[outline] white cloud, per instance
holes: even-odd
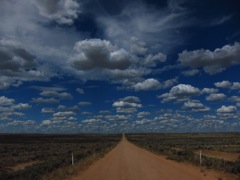
[[[81,106],[89,106],[93,104],[90,102],[79,102],[78,105]]]
[[[21,112],[17,112],[17,110],[19,110],[21,111],[30,109],[32,106],[27,103],[21,103],[15,104],[15,100],[4,96],[0,96],[0,120],[13,120],[12,116],[24,117],[25,115],[25,114]]]
[[[112,17],[102,15],[98,16],[98,22],[102,27],[107,39],[111,39],[115,43],[126,49],[130,49],[132,53],[141,54],[151,51],[155,54],[157,50],[161,49],[168,50],[174,46],[179,43],[180,36],[177,36],[176,31],[189,24],[189,20],[186,16],[186,11],[183,9],[176,12],[171,11],[171,7],[165,7],[160,9],[155,9],[150,7],[143,3],[132,3],[123,9],[120,13],[115,16],[110,16]]]
[[[162,53],[159,53],[155,55],[149,54],[145,57],[143,62],[142,64],[147,67],[155,67],[158,63],[163,62],[165,62],[167,58],[167,57],[166,55]]]
[[[228,15],[226,16],[225,14],[225,16],[218,18],[214,19],[210,22],[209,26],[214,26],[221,25],[228,21],[232,18],[232,15]]]
[[[84,123],[91,123],[89,124],[96,123],[101,123],[103,121],[101,119],[97,119],[91,118],[93,119],[88,119],[81,121]]]
[[[130,87],[132,88],[136,91],[148,91],[152,90],[165,89],[170,87],[174,85],[177,81],[177,79],[176,78],[167,80],[160,83],[159,81],[153,78],[148,78],[150,79],[147,79],[141,82],[138,82]]]
[[[60,101],[53,98],[44,98],[40,97],[38,98],[32,98],[32,102],[37,103],[41,103],[39,104],[43,103],[52,104],[57,103]]]
[[[211,75],[214,74],[218,73],[223,71],[230,66],[236,65],[240,64],[240,58],[239,60],[240,52],[240,44],[236,41],[234,45],[226,45],[221,48],[218,48],[213,51],[201,49],[199,50],[189,51],[185,50],[181,53],[179,53],[178,61],[184,66],[188,66],[194,68],[203,68],[205,72]]]
[[[240,90],[240,83],[238,82],[223,81],[222,82],[218,82],[214,83],[215,86],[219,88],[224,88],[234,90]]]
[[[52,121],[50,120],[43,120],[41,124],[44,125],[48,125],[52,124]]]
[[[106,119],[110,121],[124,121],[128,120],[128,117],[124,115],[109,115],[105,116]]]
[[[40,93],[41,96],[52,97],[64,99],[71,99],[72,97],[72,95],[70,93],[64,92],[61,93],[56,91],[50,90],[52,91],[47,90]]]
[[[180,84],[171,88],[170,92],[168,93],[163,94],[157,97],[163,99],[162,101],[163,103],[166,102],[173,100],[181,101],[185,101],[186,100],[193,96],[197,96],[201,94],[201,91],[197,88],[187,84]]]
[[[66,111],[62,112],[58,112],[53,114],[53,116],[71,116],[77,114],[75,112],[69,111]]]
[[[11,122],[6,125],[20,126],[18,125],[25,126],[30,126],[35,124],[36,122],[32,120],[21,121],[19,120],[15,120]]]
[[[135,54],[139,55],[143,55],[147,52],[146,43],[143,43],[145,42],[139,40],[139,38],[138,38],[134,36],[130,38],[130,51]]]
[[[139,112],[137,115],[138,118],[143,118],[151,114],[149,113],[151,112],[147,112],[143,111],[144,112]]]
[[[191,70],[187,70],[182,72],[183,75],[186,76],[193,76],[197,75],[200,71],[197,69],[193,69]]]
[[[76,112],[80,109],[79,108],[77,105],[70,107],[68,107],[64,105],[60,105],[56,108],[59,110],[64,111],[71,111]]]
[[[141,125],[146,124],[153,122],[153,120],[147,119],[143,119],[141,120],[137,120],[136,123],[137,125]]]
[[[114,46],[110,42],[106,40],[94,39],[90,39],[88,40],[80,41],[76,43],[74,48],[75,52],[75,54],[71,57],[69,61],[74,68],[85,71],[86,70],[90,70],[95,68],[106,69],[121,69],[119,70],[127,69],[131,64],[130,58],[131,59],[130,55],[126,50],[122,49],[118,49]]]
[[[240,96],[232,96],[228,99],[233,102],[240,103]]]
[[[1,24],[0,29],[1,44],[0,51],[8,54],[9,62],[12,61],[12,65],[8,67],[12,76],[8,75],[2,71],[0,74],[0,89],[7,88],[13,85],[18,85],[25,81],[46,81],[55,76],[59,76],[59,72],[67,71],[68,67],[66,60],[70,55],[73,46],[77,39],[82,39],[83,35],[72,28],[60,28],[57,26],[52,26],[47,19],[40,15],[38,10],[35,6],[39,7],[41,3],[44,9],[55,8],[56,12],[51,15],[53,15],[61,11],[66,11],[71,14],[70,12],[75,0],[57,0],[49,1],[45,0],[41,1],[34,0],[6,1],[0,1],[0,20]],[[63,18],[65,15],[71,19],[69,15],[63,13]],[[2,77],[2,72],[6,75]]]
[[[16,100],[8,98],[4,96],[0,96],[0,106],[7,106],[12,105],[16,102],[14,101]]]
[[[189,109],[193,111],[194,112],[205,112],[210,110],[210,108],[205,106],[200,102],[197,100],[190,100],[192,101],[188,101],[184,103],[183,108],[185,109]]]
[[[73,117],[69,117],[68,120],[73,121],[77,120],[77,118]]]
[[[214,94],[211,94],[208,96],[206,98],[207,101],[221,101],[225,99],[226,99],[226,95],[222,93],[218,93]]]
[[[217,93],[218,91],[218,89],[210,88],[205,88],[201,91],[204,93],[209,94]]]
[[[80,88],[77,88],[76,91],[80,94],[84,94],[84,90]]]
[[[175,96],[197,96],[201,94],[201,91],[197,88],[187,84],[180,84],[178,85],[173,87],[170,91],[170,93],[174,95]]]
[[[227,81],[221,81],[223,82],[218,82],[214,83],[215,86],[219,88],[230,88],[231,86],[231,82]]]
[[[38,8],[41,15],[51,20],[53,20],[60,24],[72,25],[74,23],[74,19],[76,19],[77,18],[80,11],[79,8],[80,6],[76,0],[54,0],[48,1],[50,0],[45,0],[37,1],[39,0],[35,0],[33,1],[37,8]]]
[[[221,108],[217,109],[217,112],[220,113],[236,113],[237,112],[237,108],[234,106],[223,106],[225,105],[221,106]]]
[[[0,89],[5,89],[9,87],[10,86],[17,86],[21,85],[23,81],[45,81],[49,79],[49,76],[43,72],[43,66],[41,67],[37,64],[36,60],[34,55],[33,55],[27,50],[21,46],[21,44],[15,41],[2,39],[1,41],[0,39],[0,60],[1,58],[0,67],[0,78],[1,82],[0,85]]]
[[[141,102],[140,104],[140,99],[138,97],[132,96],[128,96],[124,98],[114,102],[112,106],[115,107],[118,113],[129,113],[136,112],[138,108],[141,108],[142,106]]]
[[[51,113],[49,114],[54,113],[54,109],[52,108],[42,108],[41,112],[44,113]]]
[[[160,89],[161,85],[161,83],[157,80],[153,78],[149,78],[151,79],[146,79],[145,81],[136,83],[133,87],[136,91],[144,91],[155,90]]]
[[[27,103],[20,103],[11,107],[14,109],[21,110],[31,109],[29,108],[33,107]]]

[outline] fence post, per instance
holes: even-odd
[[[200,165],[202,165],[202,153],[200,149],[200,154],[199,159],[200,157]]]
[[[72,152],[72,165],[74,165],[74,157]]]

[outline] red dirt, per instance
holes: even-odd
[[[15,167],[9,167],[14,171],[16,171],[24,169],[29,166],[33,166],[32,165],[37,163],[40,161],[31,161],[29,162],[21,163],[14,166]]]
[[[220,174],[214,171],[201,170],[201,168],[192,166],[187,164],[174,162],[175,161],[168,160],[161,156],[159,156],[140,148],[132,144],[123,138],[121,142],[110,152],[103,158],[96,162],[85,171],[82,172],[78,175],[72,178],[74,180],[132,180],[177,180],[202,180],[227,179],[237,179],[237,177],[232,175],[227,176],[222,173]]]

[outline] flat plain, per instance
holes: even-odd
[[[50,174],[59,169],[63,172],[62,170],[72,166],[72,152],[73,154],[75,163],[79,165],[84,164],[91,159],[97,158],[102,156],[117,144],[121,138],[121,135],[107,135],[91,134],[69,135],[61,135],[51,134],[47,135],[39,134],[0,134],[0,179],[25,179],[23,180],[32,179],[52,179],[52,177],[48,178],[48,174]],[[64,178],[66,176],[63,174],[61,175],[56,175],[60,178]]]
[[[123,136],[119,134],[113,135],[108,134],[102,135],[97,134],[65,135],[17,134],[4,134],[0,135],[0,179],[99,179],[117,179],[131,180],[134,179],[142,180],[155,179],[218,179],[227,179],[231,180],[240,178],[240,133],[200,133],[168,134],[127,134]],[[74,155],[74,165],[72,165],[72,152]],[[201,163],[200,160],[200,150],[201,152]]]

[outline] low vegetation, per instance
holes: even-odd
[[[219,170],[238,175],[240,175],[240,133],[194,133],[192,134],[128,134],[127,139],[131,142],[150,151],[164,155],[169,159],[175,160],[181,162],[189,162],[195,165]],[[200,157],[199,152],[201,151],[206,150],[214,152],[223,152],[232,154],[236,155],[236,161],[230,161],[224,159],[226,158],[219,156],[214,158],[206,155],[202,155],[202,160],[200,165]]]
[[[22,179],[26,180],[39,179],[54,179],[53,175],[59,177],[56,179],[66,178],[66,174],[71,175],[77,172],[77,168],[82,168],[95,159],[100,157],[116,145],[121,138],[121,135],[8,135],[0,135],[0,179]],[[75,165],[72,167],[72,152],[74,155],[74,159]],[[22,168],[15,168],[22,165]]]

